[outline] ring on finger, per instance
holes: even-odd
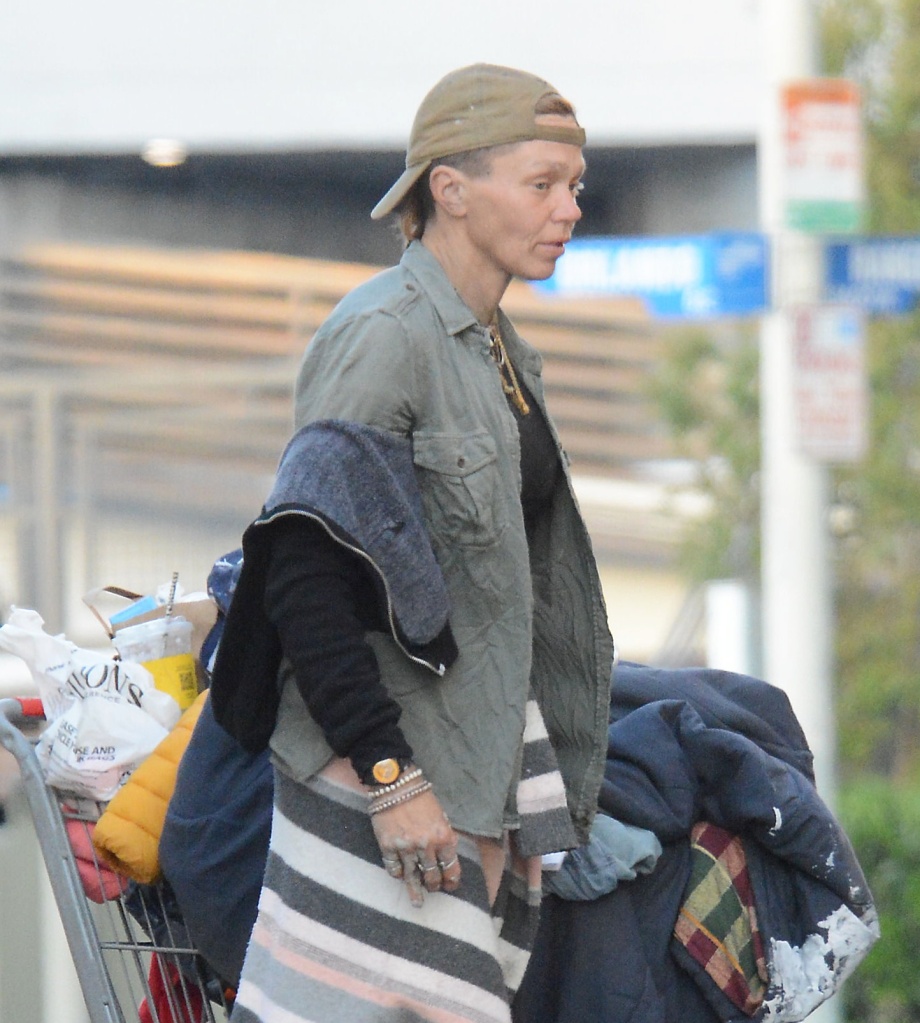
[[[457,865],[458,861],[458,857],[454,856],[451,860],[445,863],[439,860],[437,865],[443,871],[441,872],[448,870]]]
[[[439,863],[428,865],[424,864],[421,860],[418,864],[420,871],[424,874],[437,870],[442,869]]]

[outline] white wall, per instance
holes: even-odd
[[[136,151],[150,137],[176,137],[199,149],[402,147],[421,95],[447,70],[479,60],[522,66],[546,77],[575,102],[593,145],[658,141],[750,141],[754,138],[758,86],[757,25],[760,0],[589,0],[570,5],[554,0],[531,0],[526,6],[509,0],[468,0],[460,6],[421,0],[261,0],[161,0],[154,5],[108,0],[7,0],[0,8],[0,154]]]

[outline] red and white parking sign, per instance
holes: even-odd
[[[863,139],[860,91],[850,80],[817,78],[787,83],[782,89],[784,167],[786,226],[801,231],[817,233],[855,232],[859,229],[864,203]]]
[[[799,448],[805,453],[824,462],[857,462],[866,453],[868,430],[868,391],[864,353],[865,325],[863,312],[855,306],[827,305],[793,309],[794,404]]]

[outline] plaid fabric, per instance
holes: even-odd
[[[694,962],[698,964],[732,1003],[747,1015],[754,1015],[763,1001],[766,992],[767,970],[744,848],[739,838],[712,824],[700,822],[691,830],[691,876],[674,930],[674,936]]]

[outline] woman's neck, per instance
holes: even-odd
[[[494,322],[499,304],[512,278],[484,259],[469,243],[464,232],[444,230],[435,223],[427,226],[421,242],[439,262],[452,285],[483,326]]]

